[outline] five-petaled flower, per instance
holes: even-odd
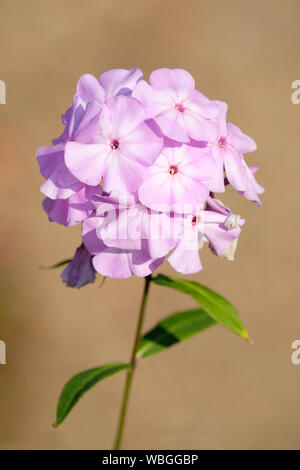
[[[195,82],[191,74],[184,70],[180,69],[174,69],[162,68],[151,73],[150,78],[150,85],[145,81],[141,80],[134,89],[133,96],[140,100],[144,104],[146,112],[148,118],[153,118],[158,125],[165,136],[177,141],[188,143],[191,139],[210,142],[214,141],[216,137],[216,128],[213,121],[219,114],[218,106],[212,102],[195,88]]]
[[[116,96],[106,100],[102,107],[102,111],[98,120],[98,128],[94,137],[95,143],[86,144],[78,142],[69,142],[66,146],[65,158],[66,164],[72,174],[82,182],[92,186],[99,184],[103,178],[103,189],[107,192],[118,190],[121,194],[127,192],[131,193],[137,190],[143,179],[145,168],[153,163],[163,147],[163,140],[153,132],[145,122],[145,113],[142,104],[134,98],[126,96]]]

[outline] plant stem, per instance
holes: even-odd
[[[119,450],[120,448],[123,432],[126,415],[133,376],[136,364],[136,354],[140,339],[141,335],[141,332],[145,315],[145,311],[151,278],[151,274],[145,278],[145,282],[143,295],[141,304],[133,347],[130,360],[130,366],[127,372],[124,390],[122,403],[120,412],[118,425],[116,434],[114,446],[114,450]]]

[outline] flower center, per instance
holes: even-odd
[[[200,220],[199,217],[195,216],[192,218],[192,225],[196,225],[199,221]]]
[[[226,148],[227,142],[226,143],[226,139],[225,137],[221,137],[218,142],[219,147],[222,148]]]
[[[175,104],[175,109],[180,112],[183,113],[184,111],[184,107],[182,103],[179,103]]]
[[[113,151],[114,150],[118,149],[119,145],[119,141],[115,139],[113,139],[110,143],[110,147]]]
[[[174,174],[178,173],[178,167],[174,165],[171,165],[169,168],[169,174],[172,175],[176,175]]]

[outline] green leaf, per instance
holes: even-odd
[[[178,312],[165,318],[146,334],[141,339],[138,347],[137,354],[137,358],[147,357],[162,351],[174,345],[179,342],[183,341],[216,324],[216,321],[212,318],[202,309],[194,309],[192,310]]]
[[[53,265],[49,266],[41,266],[42,269],[53,269],[58,268],[70,263],[72,260],[72,258],[68,259],[66,259],[59,262]]]
[[[194,281],[190,281],[182,279],[168,277],[163,275],[159,275],[151,280],[156,284],[169,287],[181,292],[188,294],[196,300],[206,312],[208,314],[217,322],[226,328],[251,342],[251,340],[238,315],[236,310],[231,303],[217,293],[202,285]]]
[[[58,402],[56,417],[56,423],[52,426],[56,427],[61,424],[81,397],[90,389],[101,380],[129,367],[130,365],[126,363],[122,363],[113,363],[87,370],[77,374],[70,379],[64,387]]]

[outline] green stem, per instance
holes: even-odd
[[[145,310],[147,301],[148,293],[151,280],[151,275],[145,277],[145,282],[143,295],[141,304],[133,347],[130,362],[130,366],[127,372],[126,380],[124,390],[122,403],[120,412],[118,425],[116,434],[114,446],[114,450],[119,450],[121,443],[128,404],[132,381],[136,364],[136,354],[140,339],[145,314]]]

